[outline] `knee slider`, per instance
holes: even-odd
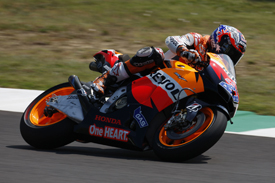
[[[150,64],[154,62],[157,63],[164,60],[164,56],[163,52],[161,48],[147,47],[141,48],[143,49],[138,50],[135,56],[131,58],[130,63],[134,66],[138,67],[142,67],[142,66]]]

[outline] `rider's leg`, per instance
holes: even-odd
[[[153,68],[154,66],[158,65],[163,62],[164,58],[164,55],[162,49],[158,48],[150,47],[146,47],[139,50],[136,55],[129,60],[123,63],[123,62],[116,63],[112,69],[97,78],[93,81],[92,87],[95,91],[99,93],[104,94],[104,90],[109,86],[118,82],[126,79],[133,74],[138,73],[147,69]]]

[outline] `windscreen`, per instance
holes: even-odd
[[[233,62],[229,56],[225,54],[214,54],[220,58],[221,59],[216,59],[212,57],[212,59],[214,62],[218,62],[220,64],[225,67],[225,69],[229,72],[227,73],[230,78],[234,81],[236,82],[236,78],[235,69],[233,63]]]

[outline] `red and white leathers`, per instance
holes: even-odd
[[[95,79],[92,85],[92,87],[96,92],[104,94],[104,89],[110,85],[128,78],[132,74],[138,73],[147,69],[153,69],[154,67],[158,67],[163,64],[164,59],[171,59],[177,55],[181,61],[192,66],[199,60],[206,61],[206,52],[209,45],[209,36],[202,36],[196,33],[189,33],[182,36],[170,36],[166,38],[165,42],[169,49],[165,54],[165,56],[161,48],[150,47],[146,47],[139,50],[135,56],[125,62],[119,62],[114,65],[109,71]]]
[[[98,93],[104,94],[104,92],[105,88],[111,85],[128,78],[130,75],[144,71],[147,69],[152,69],[163,63],[164,58],[164,54],[161,48],[150,47],[146,47],[137,51],[136,55],[134,56],[130,59],[124,62],[118,62],[108,71],[94,80],[92,84],[92,89]]]
[[[209,35],[203,36],[197,33],[192,32],[182,36],[170,36],[166,38],[165,42],[169,49],[165,54],[165,59],[171,59],[175,57],[176,56],[178,56],[180,61],[181,61],[192,66],[195,66],[191,63],[193,63],[199,60],[207,62],[207,56],[206,52],[210,46],[210,37]],[[188,54],[185,53],[187,52],[193,54],[194,59],[188,59]]]

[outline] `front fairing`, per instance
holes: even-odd
[[[228,55],[224,54],[218,54],[208,53],[208,54],[210,57],[210,64],[217,64],[225,71],[229,78],[235,82],[236,83],[237,83],[236,78],[235,69],[232,61]]]
[[[201,74],[206,76],[205,78],[204,76],[204,81],[206,89],[206,91],[212,90],[216,90],[220,97],[224,99],[225,104],[224,104],[229,111],[231,117],[233,117],[238,107],[239,101],[239,96],[237,88],[237,84],[235,70],[233,63],[229,56],[228,56],[224,54],[220,54],[208,53],[209,58],[210,56],[209,62],[209,66],[202,71]]]
[[[194,95],[194,93],[200,93],[204,91],[203,81],[201,76],[200,76],[198,71],[178,61],[175,61],[175,67],[170,68],[166,68],[150,74],[145,77],[139,79],[132,82],[131,88],[131,92],[136,101],[141,104],[150,107],[155,106],[160,111],[161,111],[170,105],[181,99],[185,98],[189,96]]]

